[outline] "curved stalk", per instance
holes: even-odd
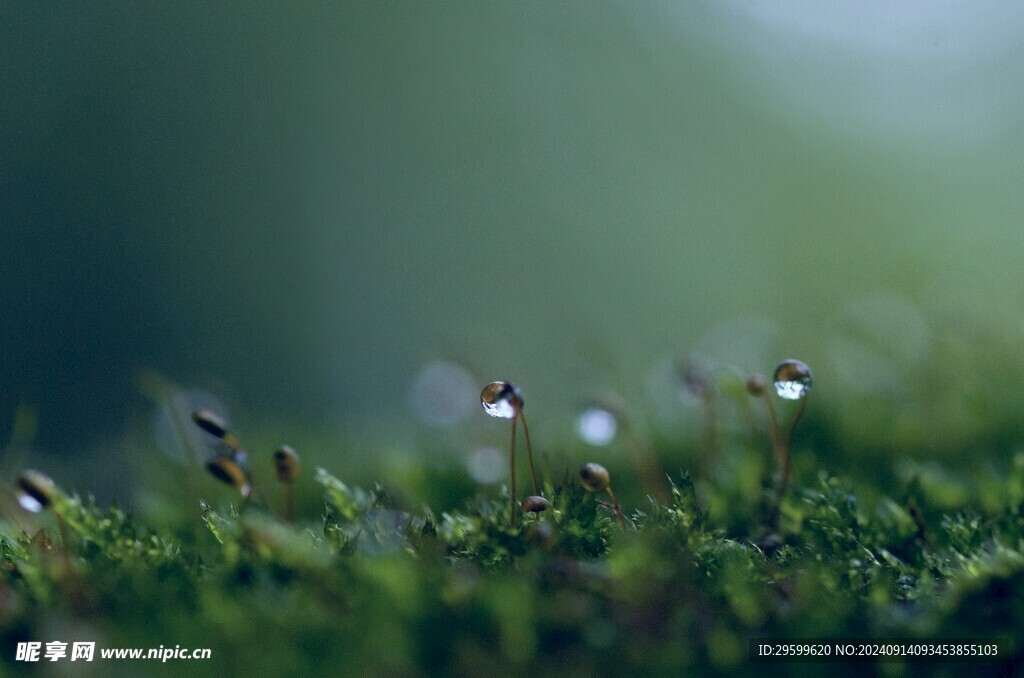
[[[606,489],[612,502],[613,507],[616,513],[622,529],[625,530],[626,526],[624,517],[621,511],[621,509],[613,492],[610,486],[606,488]]]
[[[514,527],[516,523],[516,517],[517,513],[516,506],[516,489],[515,466],[515,448],[516,426],[516,419],[512,418],[512,429],[510,451],[510,484],[511,506],[511,525]]]
[[[526,420],[525,415],[521,408],[518,412],[518,416],[522,423],[525,437],[530,472],[533,490],[534,495],[539,495],[537,480],[535,474],[531,444]],[[515,426],[515,422],[513,419],[513,427]]]
[[[784,446],[785,454],[782,469],[782,486],[779,494],[783,494],[788,486],[791,477],[791,449],[794,430],[804,411],[809,398],[806,396],[801,399],[797,410],[787,430]]]

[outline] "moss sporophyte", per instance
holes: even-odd
[[[521,390],[510,382],[504,381],[496,381],[485,386],[481,393],[481,404],[485,412],[492,417],[512,420],[512,427],[509,460],[510,468],[510,484],[511,504],[510,519],[512,526],[516,524],[517,513],[516,508],[515,444],[517,421],[522,423],[526,445],[533,492],[535,496],[540,496],[534,468],[532,450],[527,422],[523,410],[524,402]]]
[[[550,502],[545,498],[541,496],[530,496],[521,501],[521,508],[524,513],[540,513],[546,510],[550,507]]]
[[[25,470],[16,482],[16,495],[20,506],[31,513],[39,513],[45,510],[53,508],[55,504],[62,496],[53,480],[48,476],[38,471],[32,470]],[[59,512],[53,511],[61,538],[61,550],[65,561],[69,561],[69,551],[67,530],[64,521]]]
[[[257,500],[218,506],[195,494],[221,487],[160,486],[166,501],[141,522],[124,511],[69,495],[40,471],[26,471],[13,483],[18,503],[30,512],[0,520],[0,637],[46,639],[52,628],[89,628],[127,646],[151,641],[214,645],[213,672],[230,675],[240,664],[247,673],[319,675],[486,675],[534,672],[571,662],[570,675],[714,675],[750,671],[747,640],[768,628],[780,640],[820,636],[932,639],[978,637],[993,663],[982,665],[983,674],[1020,675],[1024,651],[1017,639],[1024,620],[1023,452],[1004,465],[971,464],[952,470],[938,461],[899,460],[896,500],[886,478],[860,488],[821,470],[815,484],[799,485],[786,457],[812,382],[810,369],[798,361],[784,361],[772,376],[717,382],[720,406],[735,400],[738,425],[726,433],[727,411],[720,420],[717,475],[709,479],[674,474],[667,500],[651,497],[626,517],[612,489],[608,468],[592,461],[524,499],[513,493],[512,515],[524,513],[510,529],[506,496],[488,497],[466,482],[463,495],[422,502],[420,493],[443,484],[426,472],[389,493],[381,484],[362,490],[319,468],[314,479],[322,496],[292,514],[290,491],[301,476],[298,453],[281,445],[261,467],[275,475],[287,494],[281,517]],[[236,491],[251,483],[238,440],[218,416],[201,411],[195,422],[218,443],[209,471]],[[507,382],[496,382],[480,397],[486,408],[519,427],[523,395]],[[753,406],[770,408],[774,461],[757,439],[737,434]],[[2,675],[20,675],[25,667],[8,653],[0,657]],[[799,409],[780,421],[774,408],[795,395]],[[778,492],[764,487],[765,466],[778,464]],[[682,447],[663,440],[652,443],[667,461]],[[642,488],[618,488],[627,506]],[[909,662],[872,668],[906,672]],[[776,506],[749,499],[757,491]],[[61,550],[49,535],[61,528]]]
[[[788,425],[785,434],[781,432],[775,407],[767,389],[767,384],[761,375],[751,375],[746,382],[746,389],[751,396],[762,399],[765,403],[768,415],[773,451],[780,469],[780,479],[777,493],[779,503],[786,492],[792,477],[791,452],[794,430],[805,410],[813,381],[811,371],[805,363],[794,359],[788,359],[779,364],[773,373],[773,386],[778,397],[788,400],[798,400],[799,404]]]
[[[621,527],[625,529],[626,523],[620,507],[610,486],[610,474],[604,466],[592,462],[588,462],[582,466],[579,472],[581,483],[587,491],[592,493],[607,492],[611,501]]]
[[[19,504],[26,510],[33,513],[38,513],[51,505],[57,492],[55,484],[51,478],[35,470],[26,470],[18,479],[16,485]]]
[[[617,438],[621,438],[628,452],[630,461],[646,493],[650,496],[665,501],[669,496],[665,473],[654,451],[648,441],[639,433],[626,412],[627,408],[622,399],[614,396],[607,396],[587,402],[580,410],[576,419],[576,430],[580,439],[590,445],[601,447],[609,445]]]
[[[218,415],[207,410],[196,410],[191,417],[197,426],[225,444],[227,449],[219,451],[206,464],[207,470],[217,479],[237,489],[243,497],[243,501],[248,500],[253,490],[252,480],[248,462],[248,454],[242,449],[240,439],[232,432],[224,419]],[[294,510],[294,493],[293,486],[301,467],[299,456],[291,446],[283,445],[275,450],[271,456],[275,476],[284,487],[284,503],[283,516],[286,522],[292,522]]]
[[[222,482],[236,488],[246,501],[250,497],[252,486],[246,452],[242,449],[240,441],[221,417],[207,410],[196,410],[191,417],[199,428],[221,441],[227,446],[227,450],[219,452],[207,462],[206,466],[209,473]]]
[[[300,463],[298,455],[290,446],[285,445],[278,448],[273,454],[272,460],[277,478],[284,485],[285,491],[285,520],[291,523],[293,516],[293,484],[300,471]]]

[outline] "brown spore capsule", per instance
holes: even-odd
[[[596,463],[590,462],[583,465],[579,473],[581,481],[585,489],[591,492],[601,492],[607,490],[610,484],[610,477],[606,468]]]
[[[295,451],[290,446],[284,445],[276,450],[273,454],[273,462],[276,474],[280,482],[287,484],[293,482],[298,475],[300,470],[300,462],[299,457]]]
[[[521,508],[524,513],[539,513],[545,511],[550,507],[550,503],[546,498],[539,496],[530,496],[521,501]]]
[[[749,395],[756,397],[762,396],[765,392],[767,385],[765,379],[759,375],[752,375],[746,379],[745,386]]]
[[[207,469],[213,476],[225,483],[231,485],[240,491],[244,497],[248,496],[251,488],[249,483],[248,474],[241,464],[231,457],[226,455],[222,455],[214,458],[207,463]]]
[[[195,424],[201,429],[222,440],[228,433],[229,429],[224,419],[208,410],[199,409],[192,413],[192,418]]]

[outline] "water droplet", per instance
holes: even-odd
[[[812,376],[809,367],[801,361],[789,359],[783,362],[777,367],[773,377],[774,385],[779,396],[789,400],[797,400],[806,396],[810,391],[812,384]]]
[[[494,418],[512,419],[516,417],[523,406],[522,394],[519,388],[508,382],[496,381],[486,386],[481,393],[481,403],[486,413]]]
[[[598,446],[608,445],[614,438],[617,432],[618,424],[616,417],[607,409],[597,406],[592,406],[582,411],[577,418],[577,433],[583,441],[591,445]]]
[[[27,470],[18,478],[16,485],[16,493],[19,504],[26,510],[33,513],[38,513],[51,504],[56,491],[55,483],[47,476],[37,471]]]
[[[17,499],[22,508],[32,513],[38,513],[42,511],[44,507],[43,504],[32,496],[20,490],[17,493]]]
[[[469,454],[466,464],[468,473],[475,482],[487,485],[498,483],[505,475],[507,471],[507,459],[498,449],[491,447],[481,447],[474,450]]]

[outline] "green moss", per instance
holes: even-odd
[[[25,668],[14,660],[17,641],[96,640],[101,647],[210,647],[214,653],[195,672],[272,675],[493,674],[528,671],[559,674],[725,672],[747,667],[747,638],[1001,636],[1013,639],[1010,651],[1018,660],[1024,650],[1017,639],[1024,617],[1024,506],[1020,502],[1021,464],[1016,459],[1002,473],[1005,489],[990,491],[999,467],[990,465],[963,472],[929,463],[912,469],[897,495],[887,496],[873,483],[820,473],[808,484],[795,483],[778,506],[766,470],[751,498],[748,474],[723,473],[758,451],[740,443],[724,447],[717,471],[696,483],[686,474],[672,479],[670,500],[623,507],[630,519],[625,530],[599,496],[585,492],[570,472],[545,488],[550,510],[509,521],[510,499],[504,491],[475,495],[458,508],[440,512],[405,505],[380,484],[364,490],[318,468],[315,478],[323,502],[290,525],[259,503],[181,505],[173,517],[164,503],[154,527],[122,510],[60,492],[31,535],[9,522],[0,525],[0,661],[8,674]],[[161,667],[140,661],[131,664],[133,675],[157,675]],[[81,630],[66,639],[56,630],[69,625]],[[67,543],[62,543],[55,516],[67,527]]]

